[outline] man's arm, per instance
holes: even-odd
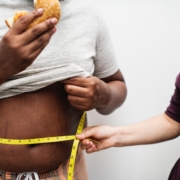
[[[10,77],[22,71],[28,67],[30,65],[31,65],[36,58],[46,46],[50,40],[52,34],[57,30],[53,27],[56,25],[57,21],[55,18],[49,19],[28,30],[26,30],[29,24],[38,17],[42,15],[44,11],[43,9],[38,9],[40,10],[35,10],[32,12],[20,18],[9,30],[3,37],[0,42],[0,85],[4,82]]]
[[[105,78],[101,80],[105,82],[105,85],[107,89],[107,91],[105,91],[101,101],[102,102],[99,107],[96,108],[97,111],[102,114],[108,114],[112,112],[117,108],[121,106],[125,100],[127,94],[127,90],[126,85],[122,74],[119,69],[116,73],[106,78]]]
[[[123,103],[126,97],[127,92],[126,87],[123,76],[122,75],[119,69],[116,73],[108,77],[101,80],[102,79],[96,78],[98,77],[91,76],[87,78],[72,78],[61,82],[65,83],[65,89],[68,94],[68,100],[70,101],[71,105],[78,109],[85,111],[95,109],[100,113],[106,115],[104,114],[109,114],[112,112]]]

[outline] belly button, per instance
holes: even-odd
[[[29,146],[29,148],[33,148],[38,146],[38,144],[32,144],[27,146]]]

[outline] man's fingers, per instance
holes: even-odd
[[[66,83],[64,87],[67,93],[73,95],[81,97],[84,97],[87,93],[87,89],[79,86],[67,84]]]
[[[71,103],[76,105],[83,106],[86,108],[87,102],[89,105],[90,99],[88,103],[87,99],[84,98],[79,96],[68,95],[68,99]]]
[[[29,54],[28,54],[27,58],[28,57],[27,61],[29,61],[29,65],[33,63],[33,59],[34,61],[35,59],[43,50],[45,48],[47,44],[43,43],[45,44],[43,44],[33,51],[32,49],[31,52],[33,53]]]
[[[72,78],[62,81],[62,83],[69,84],[76,86],[83,87],[88,87],[89,78],[75,77],[76,78]]]
[[[50,30],[46,33],[45,33],[37,38],[37,39],[33,41],[29,44],[28,44],[27,48],[31,50],[32,53],[40,49],[42,49],[42,47],[44,48],[49,42],[52,35],[57,30],[54,28]]]
[[[24,43],[28,43],[27,44],[32,41],[35,40],[35,41],[42,40],[43,40],[43,37],[41,37],[45,34],[48,39],[46,40],[50,40],[51,35],[55,32],[55,30],[54,26],[57,24],[58,20],[56,18],[53,18],[49,19],[29,29],[23,34],[26,35],[27,39],[26,37],[26,42]]]
[[[20,34],[26,30],[31,22],[33,22],[33,21],[44,13],[44,11],[41,7],[40,9],[32,11],[21,17],[15,22],[12,28],[12,30],[15,32],[13,33]]]
[[[93,109],[94,105],[92,101],[91,100],[79,97],[68,95],[68,100],[72,106],[76,108],[77,109],[84,111],[88,111]]]

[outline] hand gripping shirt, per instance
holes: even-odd
[[[77,76],[86,77],[93,75],[99,78],[105,78],[115,73],[118,69],[112,45],[106,25],[98,12],[91,4],[92,3],[85,0],[63,0],[65,1],[60,1],[62,10],[62,15],[60,21],[57,25],[57,31],[51,38],[50,42],[33,63],[33,64],[23,71],[11,77],[7,81],[0,85],[0,99],[17,95],[22,93],[34,91],[47,86],[58,81]],[[0,0],[0,15],[1,19],[0,24],[0,40],[8,30],[4,21],[6,19],[12,16],[15,10],[23,10],[32,11],[34,6],[33,0]]]

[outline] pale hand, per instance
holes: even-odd
[[[112,147],[114,146],[115,140],[114,132],[115,132],[113,127],[107,126],[91,126],[93,127],[88,127],[84,129],[82,133],[77,135],[76,136],[77,139],[81,140],[80,146],[84,151],[85,149],[87,153],[91,153],[95,152]]]

